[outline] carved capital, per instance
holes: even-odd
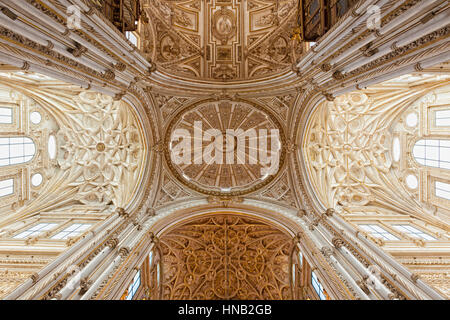
[[[33,284],[37,282],[39,280],[39,276],[38,273],[34,272],[36,273],[34,273],[30,276],[31,280],[32,278]]]
[[[79,57],[88,50],[80,44],[79,43],[75,43],[75,48],[68,48],[67,51],[73,55],[75,57]]]
[[[151,242],[155,244],[155,245],[159,243],[159,239],[155,236],[153,232],[150,232],[149,234],[150,240]]]
[[[420,276],[418,274],[414,273],[410,275],[412,276],[410,277],[413,282],[416,283],[417,281],[418,279],[419,281]]]
[[[103,76],[105,79],[110,81],[115,79],[115,75],[116,76],[113,70],[109,69],[107,70],[106,70],[104,74],[103,75]]]
[[[327,100],[331,102],[335,100],[335,97],[331,94],[326,92],[322,92],[322,93]]]
[[[369,57],[373,56],[374,55],[379,52],[379,49],[378,48],[374,48],[376,49],[368,50],[364,51],[363,54],[364,56]]]
[[[332,240],[332,243],[335,248],[339,249],[345,244],[342,238],[336,237],[335,236]]]
[[[321,218],[315,218],[314,220],[313,218],[312,225],[317,226],[318,226],[321,220]]]
[[[92,283],[93,282],[87,279],[88,278],[84,278],[80,280],[80,294],[83,294],[87,292],[90,287],[90,286]]]
[[[323,72],[327,72],[331,70],[332,68],[332,67],[329,63],[325,63],[321,65],[321,69]]]
[[[127,256],[130,252],[130,250],[126,247],[122,247],[121,249],[120,247],[119,254],[122,258]]]
[[[146,72],[150,75],[157,70],[156,64],[152,63],[151,66],[152,67],[149,67],[147,71],[149,72]]]
[[[301,218],[307,215],[307,214],[306,210],[302,209],[299,209],[297,212],[297,216]]]
[[[118,93],[114,96],[114,100],[117,101],[121,100],[126,93],[127,92],[123,91],[119,93]]]
[[[302,236],[303,235],[299,232],[300,233],[297,233],[295,237],[293,239],[294,244],[299,244],[301,240]]]
[[[106,245],[112,249],[113,249],[117,246],[119,242],[118,238],[112,238],[108,240],[107,239]]]
[[[116,64],[115,63],[114,67],[117,71],[122,72],[126,70],[127,66],[127,65],[121,62],[120,62]]]
[[[356,280],[356,282],[360,288],[365,294],[369,295],[370,293],[370,291],[367,285],[364,280]]]
[[[291,153],[295,151],[298,147],[292,140],[288,140],[286,143],[286,151],[289,153]]]
[[[329,217],[334,216],[332,215],[336,212],[335,209],[331,208],[329,208],[325,211],[325,215]]]
[[[126,213],[125,209],[124,209],[120,207],[119,207],[117,208],[116,209],[116,213],[121,217],[127,217],[128,215],[128,213]]]
[[[325,246],[326,247],[322,247],[320,251],[321,251],[322,254],[326,257],[330,257],[333,253],[333,249],[329,247]]]
[[[340,71],[338,70],[334,72],[332,76],[333,78],[337,80],[341,80],[344,79],[344,74]]]

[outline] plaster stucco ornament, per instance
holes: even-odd
[[[162,281],[162,298],[167,299],[287,299],[291,297],[289,270],[290,259],[293,243],[289,236],[273,226],[261,221],[236,215],[216,215],[199,219],[177,227],[169,233],[163,235],[161,239],[162,264],[165,271]]]
[[[141,139],[137,122],[133,114],[123,102],[114,102],[111,97],[85,91],[73,99],[77,106],[77,110],[67,115],[70,125],[62,128],[58,133],[58,140],[61,145],[61,150],[58,160],[61,169],[67,172],[68,185],[79,189],[74,198],[84,203],[107,203],[111,201],[118,206],[125,204],[134,189],[133,182],[139,178],[142,152]]]
[[[304,47],[296,41],[291,41],[291,33],[297,22],[296,3],[292,0],[282,0],[275,2],[271,0],[249,0],[247,4],[238,0],[223,1],[213,0],[201,5],[199,1],[191,0],[185,1],[147,0],[141,2],[145,13],[153,19],[148,23],[142,23],[141,47],[148,59],[157,64],[159,71],[210,81],[229,81],[262,78],[289,71],[291,64],[297,60],[303,52]]]
[[[284,134],[277,119],[260,106],[249,102],[241,101],[218,101],[210,100],[201,102],[179,112],[170,123],[166,135],[165,155],[170,169],[178,180],[192,189],[205,194],[235,196],[240,195],[254,191],[270,183],[277,175],[283,165],[285,154],[285,141]]]
[[[392,128],[400,116],[407,111],[411,104],[423,96],[434,87],[432,82],[412,95],[407,87],[397,90],[395,94],[390,93],[390,87],[369,90],[342,95],[333,101],[324,102],[318,106],[309,123],[303,151],[307,160],[307,165],[312,184],[317,192],[317,197],[324,207],[337,208],[343,214],[361,212],[370,208],[375,211],[386,212],[386,208],[394,212],[422,217],[428,216],[428,220],[439,225],[440,221],[429,218],[434,209],[427,203],[417,198],[406,184],[393,160],[393,141]],[[411,154],[405,147],[402,157],[406,160]],[[383,90],[390,94],[389,100],[384,99]],[[408,172],[418,170],[411,166]]]

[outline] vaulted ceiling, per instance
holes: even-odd
[[[150,23],[144,24],[141,32],[142,50],[147,57],[157,64],[159,71],[163,70],[178,77],[191,77],[222,81],[228,81],[266,77],[288,70],[302,52],[302,46],[296,41],[292,41],[292,30],[296,27],[297,11],[297,2],[293,0],[250,0],[245,2],[237,0],[214,0],[210,1],[190,0],[145,0],[143,6]]]

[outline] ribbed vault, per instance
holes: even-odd
[[[162,256],[162,299],[231,299],[235,300],[252,299],[292,299],[290,280],[290,255],[293,249],[293,242],[288,235],[266,222],[245,216],[234,214],[216,214],[199,218],[177,226],[163,234],[160,241]]]

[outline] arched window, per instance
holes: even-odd
[[[314,289],[319,297],[320,300],[328,300],[326,291],[325,290],[314,271],[312,271],[311,274],[311,283]]]
[[[132,300],[135,295],[137,292],[141,284],[141,272],[139,269],[138,271],[134,277],[133,280],[128,289],[127,292],[126,300]]]
[[[29,161],[34,157],[36,150],[35,144],[30,138],[26,137],[0,137],[0,166],[5,166],[25,163]]]
[[[413,149],[413,154],[417,162],[422,165],[427,166],[446,169],[450,169],[450,140],[445,140],[423,139],[416,143]]]

